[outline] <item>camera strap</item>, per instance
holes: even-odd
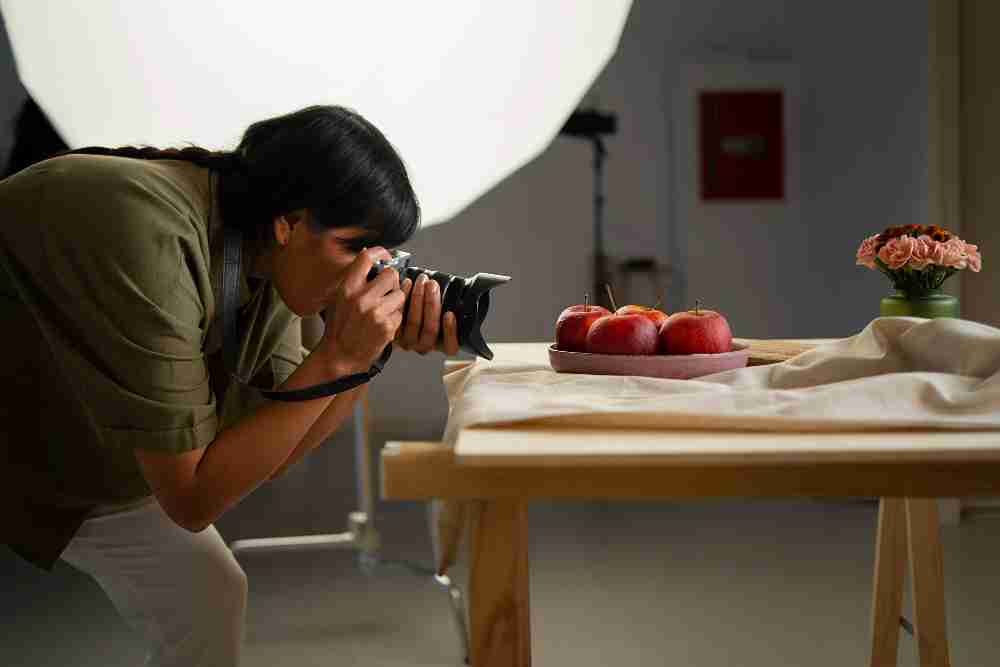
[[[242,384],[249,384],[238,375],[239,336],[238,327],[238,308],[240,292],[239,285],[241,269],[242,231],[234,226],[223,224],[224,245],[223,250],[222,290],[223,356],[224,362],[233,379]],[[392,347],[391,342],[368,371],[345,376],[329,382],[289,391],[275,391],[261,390],[262,395],[268,399],[282,401],[303,401],[332,396],[356,387],[369,381],[381,372],[391,355]]]

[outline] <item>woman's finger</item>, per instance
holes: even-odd
[[[425,294],[429,280],[426,274],[421,273],[415,281],[409,301],[409,310],[404,328],[403,340],[407,343],[407,349],[416,345],[418,338],[423,317]]]
[[[444,327],[444,348],[443,350],[446,355],[451,356],[458,354],[459,350],[459,344],[457,334],[457,318],[453,312],[447,311],[443,319]]]
[[[381,300],[378,307],[378,313],[384,316],[396,314],[402,319],[402,315],[405,304],[406,296],[401,289],[397,288],[386,294]]]
[[[420,336],[416,349],[424,355],[435,348],[440,328],[441,303],[440,296],[440,289],[436,281],[430,281],[426,293],[423,321]]]
[[[343,290],[350,295],[364,290],[367,276],[376,261],[391,259],[391,254],[384,248],[380,246],[367,248],[358,254],[346,270],[342,282]]]
[[[409,298],[413,288],[413,281],[409,278],[405,278],[400,288],[404,295],[404,301]],[[404,327],[398,327],[394,340],[405,350],[408,349],[408,345],[404,338]]]

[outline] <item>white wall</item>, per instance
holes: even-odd
[[[850,1],[835,3],[818,0],[636,0],[619,50],[585,101],[618,113],[620,133],[608,140],[606,240],[609,253],[620,256],[657,254],[660,259],[688,265],[688,290],[726,313],[737,337],[842,336],[859,331],[876,313],[887,283],[880,275],[854,266],[854,251],[862,238],[888,225],[926,221],[927,147],[927,4],[925,0]],[[485,331],[491,341],[551,340],[554,319],[565,305],[580,302],[591,281],[591,150],[584,142],[561,138],[539,157],[448,223],[421,232],[409,245],[419,264],[463,275],[484,271],[514,275],[512,283],[497,290]],[[749,58],[797,64],[800,75],[800,199],[796,214],[763,220],[733,215],[692,226],[675,217],[671,147],[672,99],[681,64],[737,61]],[[371,390],[374,445],[385,439],[439,438],[448,411],[440,381],[441,355],[395,357]],[[668,307],[677,309],[681,293],[669,292]],[[672,253],[672,233],[681,241]]]
[[[676,240],[670,239],[667,255],[683,277],[672,291],[672,309],[688,307],[699,300],[707,307],[721,309],[735,327],[737,322],[744,337],[756,330],[782,330],[791,326],[784,312],[764,312],[757,296],[780,297],[786,293],[792,267],[801,265],[802,255],[788,253],[788,247],[794,247],[793,235],[802,229],[801,198],[801,77],[798,66],[790,62],[744,61],[679,66],[671,107],[673,136],[671,146],[674,190],[672,194],[671,229]],[[698,93],[704,90],[777,89],[783,90],[782,108],[785,152],[784,199],[780,201],[736,202],[705,202],[700,199],[700,166],[697,124]],[[733,277],[752,273],[753,296],[747,298],[745,285],[732,285]],[[783,243],[773,243],[772,237],[783,238]]]

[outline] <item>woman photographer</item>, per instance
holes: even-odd
[[[48,570],[59,557],[96,579],[125,619],[150,642],[150,665],[237,665],[243,639],[247,578],[211,523],[255,489],[319,445],[344,422],[367,384],[334,396],[294,402],[267,400],[260,390],[296,390],[368,370],[391,343],[425,354],[437,346],[448,355],[458,352],[454,315],[441,316],[440,296],[433,281],[399,284],[399,275],[390,268],[367,280],[372,264],[412,236],[419,224],[419,208],[402,161],[380,131],[356,113],[340,107],[318,106],[251,124],[234,151],[83,148],[36,164],[0,182],[0,307],[13,354],[0,377],[10,394],[2,402],[5,460],[0,503],[12,513],[2,537],[18,554]],[[230,382],[222,351],[223,223],[242,229],[237,375],[248,380]],[[311,351],[302,348],[300,319],[326,310],[323,337]],[[406,327],[399,326],[411,291]]]

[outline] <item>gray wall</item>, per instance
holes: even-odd
[[[671,310],[695,293],[726,314],[737,337],[837,337],[859,331],[875,314],[888,285],[880,275],[854,266],[854,251],[862,238],[891,224],[926,222],[927,152],[927,2],[922,0],[824,2],[819,0],[636,0],[618,52],[583,102],[618,112],[620,132],[608,141],[610,155],[606,167],[608,253],[619,256],[656,254],[661,261],[689,265],[687,296],[672,288],[667,303]],[[407,245],[421,265],[465,275],[481,271],[512,274],[514,281],[498,290],[485,330],[490,341],[550,341],[555,317],[568,304],[580,302],[591,281],[591,150],[584,142],[560,137],[538,158],[478,200],[452,222],[427,228]],[[733,219],[690,227],[674,215],[671,133],[673,89],[682,63],[741,61],[747,58],[795,63],[800,70],[800,191],[796,214],[771,220]],[[448,412],[440,381],[441,357],[399,354],[371,389],[373,440],[439,438]],[[709,253],[715,262],[689,261]],[[681,241],[672,254],[671,233]]]
[[[667,308],[678,309],[698,297],[725,313],[738,337],[844,336],[860,329],[877,311],[879,295],[887,289],[880,275],[853,266],[854,249],[861,238],[888,225],[926,220],[927,0],[828,3],[820,0],[635,0],[619,50],[583,102],[617,112],[621,132],[607,141],[610,154],[606,167],[608,253],[618,257],[650,255],[684,270],[679,280],[667,286]],[[550,340],[556,315],[568,304],[580,302],[591,284],[591,148],[583,141],[559,138],[543,154],[482,197],[451,222],[426,229],[408,244],[419,264],[465,275],[481,271],[512,274],[514,282],[497,290],[485,332],[492,341]],[[747,59],[797,64],[800,74],[800,190],[793,214],[761,218],[731,210],[716,220],[679,215],[671,140],[675,89],[682,64],[743,61]],[[439,378],[442,357],[399,354],[372,388],[373,440],[440,437],[448,408]],[[24,91],[0,62],[0,83],[21,101]],[[619,282],[619,301],[653,301],[654,287],[627,294]]]

